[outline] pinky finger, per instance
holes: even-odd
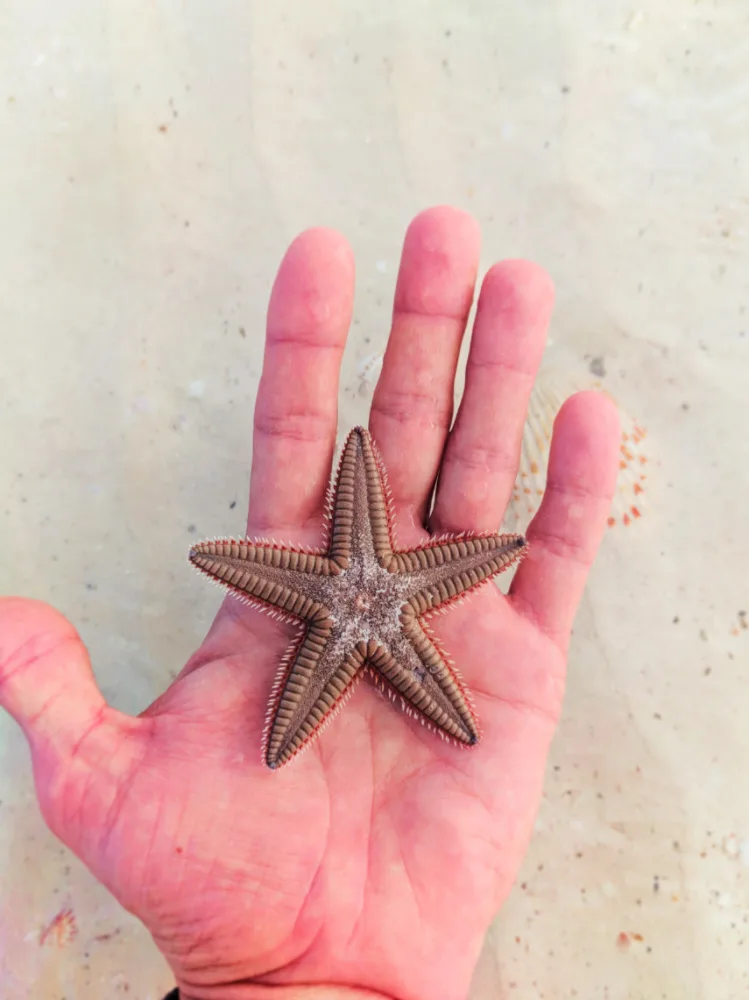
[[[565,649],[581,597],[604,531],[617,480],[620,431],[617,409],[610,399],[596,392],[581,392],[567,400],[556,418],[550,453],[546,491],[541,505],[528,530],[529,552],[513,580],[509,595],[516,610],[546,632],[561,648]]]

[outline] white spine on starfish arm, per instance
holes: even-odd
[[[327,555],[327,547],[307,545],[303,543],[280,542],[261,536],[222,536],[208,536],[193,545],[193,550],[205,544],[228,544],[245,545],[255,548],[265,548],[282,549],[304,553],[310,555]]]
[[[306,637],[308,629],[301,621],[299,631],[287,648],[276,671],[266,711],[261,743],[261,762],[265,763],[267,759],[267,751],[271,728],[282,692],[290,667]]]
[[[308,630],[304,623],[299,622],[300,627],[297,634],[290,643],[282,657],[275,675],[266,712],[266,725],[270,724],[277,708],[277,703],[280,699],[283,687],[291,664],[296,657],[305,639]]]
[[[473,696],[454,660],[443,646],[442,641],[438,638],[429,625],[430,614],[426,614],[420,621],[421,627],[449,669],[457,686],[463,697],[476,727],[478,740],[482,738],[483,732]],[[464,744],[460,741],[455,741],[461,746],[465,748]]]
[[[409,718],[417,719],[423,727],[431,733],[438,733],[441,739],[462,750],[471,750],[471,746],[456,738],[431,722],[423,715],[417,712],[406,703],[399,692],[392,688],[382,676],[372,668],[365,665],[364,669],[374,686],[383,696],[387,696],[396,708],[396,700],[400,699],[402,712]],[[478,720],[475,716],[474,704],[470,694],[466,699],[469,709],[474,716],[474,723],[477,729],[479,737],[481,737],[481,730]],[[456,676],[456,682],[461,690],[465,692],[461,677]],[[449,657],[444,657],[451,666],[453,662]]]
[[[353,431],[348,434],[344,443],[341,447],[336,462],[335,472],[326,489],[323,507],[323,529],[322,552],[313,554],[326,554],[331,542],[332,532],[332,525],[335,509],[335,503],[336,487],[345,455],[345,445]]]
[[[476,710],[475,702],[471,690],[466,684],[463,677],[454,660],[447,651],[439,637],[435,634],[430,626],[429,620],[433,615],[427,614],[420,619],[421,627],[450,670],[474,720],[476,726],[481,737],[481,729]]]
[[[332,514],[326,510],[323,517],[322,530],[322,552],[326,554],[331,544],[332,518]]]
[[[376,467],[379,475],[380,483],[385,498],[386,514],[391,550],[396,552],[397,546],[397,532],[394,501],[392,491],[389,484],[387,471],[382,456],[376,443],[373,438],[370,438],[371,445]]]
[[[277,671],[265,720],[261,743],[261,763],[267,767],[268,745],[275,715],[288,675],[288,671],[292,660],[300,648],[301,642],[299,645],[293,644],[289,648],[280,669]],[[340,712],[353,694],[360,681],[362,674],[361,669],[353,678],[322,720],[309,736],[297,747],[290,754],[287,758],[276,765],[276,770],[288,764],[301,752],[315,742]]]
[[[413,549],[405,550],[399,550],[403,555],[418,548],[422,548],[435,547],[447,543],[452,543],[463,542],[483,538],[491,538],[496,537],[497,533],[490,530],[478,531],[467,530],[457,533],[445,533],[438,535],[432,536],[421,544],[413,547]],[[520,538],[520,535],[510,533],[499,536],[503,544],[508,544],[514,539]]]
[[[197,565],[196,569],[209,579],[212,584],[220,590],[228,593],[239,602],[260,612],[271,618],[283,623],[290,623],[299,624],[298,618],[258,599],[249,596],[243,591],[214,577]],[[209,541],[216,541],[215,538]]]

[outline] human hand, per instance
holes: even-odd
[[[527,535],[531,547],[506,596],[488,585],[433,624],[472,692],[484,736],[476,748],[464,752],[426,732],[363,684],[327,731],[287,767],[272,773],[260,763],[261,732],[272,678],[292,632],[228,596],[203,644],[167,691],[137,719],[107,707],[93,677],[85,649],[72,625],[46,604],[13,598],[0,599],[0,701],[23,727],[31,746],[37,790],[46,822],[125,906],[145,923],[175,972],[184,998],[324,997],[377,995],[405,1000],[456,1000],[465,996],[487,927],[515,880],[540,798],[547,750],[561,706],[570,627],[604,527],[616,479],[619,432],[615,407],[603,396],[583,392],[565,403],[555,425],[546,495]],[[370,427],[388,469],[401,545],[420,544],[430,533],[498,529],[515,480],[525,409],[542,351],[552,300],[550,280],[535,266],[518,260],[494,266],[484,280],[471,340],[464,397],[451,430],[454,373],[478,268],[479,232],[473,220],[452,209],[434,209],[417,216],[406,237],[387,352],[372,406]],[[294,241],[279,270],[269,308],[266,354],[256,407],[248,534],[318,544],[336,434],[339,367],[352,312],[354,269],[351,253],[341,235],[313,229]],[[429,499],[440,471],[433,510]]]

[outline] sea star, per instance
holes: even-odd
[[[427,628],[426,619],[512,565],[523,555],[528,545],[521,535],[467,533],[438,537],[410,550],[396,549],[393,512],[384,464],[368,431],[357,426],[348,435],[329,496],[326,546],[318,550],[282,545],[273,541],[220,539],[201,542],[191,547],[190,560],[197,568],[252,606],[301,625],[300,633],[281,663],[270,699],[263,741],[263,761],[271,770],[285,764],[311,741],[342,707],[364,671],[425,725],[459,744],[471,746],[478,742],[479,730],[468,693],[456,671]]]

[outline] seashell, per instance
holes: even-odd
[[[358,389],[359,394],[363,396],[371,396],[374,390],[382,368],[383,360],[384,356],[382,352],[375,352],[361,359],[357,365],[356,374],[359,382]]]

